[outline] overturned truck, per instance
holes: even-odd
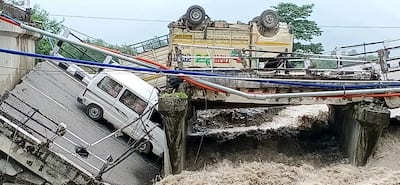
[[[187,12],[177,21],[169,24],[170,38],[168,65],[173,67],[186,68],[250,68],[255,69],[262,68],[268,63],[275,60],[281,53],[291,52],[293,45],[293,35],[289,26],[285,23],[279,22],[277,14],[271,10],[266,10],[252,20],[247,23],[228,23],[225,21],[214,21],[207,15],[202,7],[197,5],[193,5],[187,9]]]

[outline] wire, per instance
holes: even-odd
[[[153,69],[136,67],[128,66],[124,66],[109,64],[94,62],[90,61],[82,60],[67,58],[38,54],[33,53],[23,52],[13,50],[3,49],[0,48],[0,52],[5,53],[30,57],[42,59],[56,60],[71,63],[75,63],[83,65],[99,67],[118,69],[124,69],[126,70],[137,71],[155,73],[175,74],[177,75],[184,74],[197,76],[201,75],[208,76],[221,76],[217,74],[212,74],[199,72],[185,71],[174,70],[158,69]]]
[[[167,20],[163,20],[149,19],[133,18],[129,18],[111,17],[93,16],[76,15],[72,15],[56,14],[51,14],[48,16],[59,17],[65,17],[76,18],[93,19],[111,20],[124,21],[131,21],[148,22],[158,22],[160,23],[171,22],[173,21]]]
[[[65,73],[64,71],[56,70],[46,70],[34,69],[20,68],[4,66],[0,66],[0,68],[9,69],[15,69],[24,71],[39,72],[46,72],[46,74],[43,74],[29,73],[29,75],[46,76],[64,75]],[[10,75],[17,76],[24,75],[26,74],[6,73],[0,73],[0,75],[5,75],[3,76]],[[49,74],[49,73],[53,73],[54,74]]]
[[[9,160],[12,147],[15,142],[17,135],[18,131],[16,130],[15,129],[12,139],[12,143],[10,145],[7,153],[6,162],[3,167],[2,173],[3,175],[3,171],[5,173],[7,168],[10,164],[9,165]]]
[[[44,70],[36,69],[22,68],[13,67],[5,66],[0,66],[0,68],[13,69],[23,70],[30,71],[38,71],[53,72],[60,72],[62,71],[54,70]]]
[[[50,16],[57,17],[65,17],[76,18],[93,19],[108,20],[127,21],[149,22],[153,22],[166,23],[173,22],[173,20],[166,20],[152,19],[132,18],[111,17],[95,16],[76,15],[56,14],[50,14]],[[337,28],[356,29],[400,29],[400,26],[373,26],[365,25],[367,26],[359,25],[322,25],[318,27],[325,28]]]
[[[91,66],[102,67],[107,68],[128,70],[132,71],[148,73],[154,73],[168,75],[176,75],[180,76],[185,75],[189,78],[189,76],[198,76],[216,78],[226,78],[230,79],[233,76],[226,76],[218,74],[212,74],[208,73],[187,71],[177,70],[155,69],[144,68],[128,66],[124,66],[109,64],[100,63],[82,60],[58,57],[46,55],[23,52],[5,49],[0,49],[0,52],[11,54],[31,57],[44,59],[57,60]],[[245,81],[250,81],[266,83],[270,83],[280,85],[288,85],[308,87],[312,87],[328,89],[356,89],[369,88],[391,86],[400,86],[400,82],[395,82],[384,84],[367,84],[349,85],[351,86],[343,85],[324,84],[316,83],[311,83],[295,82],[271,80],[257,79],[258,80],[253,79],[249,79]]]
[[[322,25],[318,27],[325,28],[337,28],[354,29],[400,29],[400,26],[369,26],[353,25]]]
[[[70,30],[79,34],[81,34],[81,35],[93,40],[95,40],[97,39],[93,37],[79,31],[70,27],[68,27],[64,25],[62,26]]]
[[[64,72],[62,72],[58,74],[31,74],[29,75],[42,76],[53,76],[62,75],[66,75],[62,73]],[[16,76],[23,75],[21,74],[13,74],[9,73],[11,74],[4,73],[0,73],[1,76],[10,76],[8,75]]]

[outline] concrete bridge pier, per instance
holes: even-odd
[[[12,90],[22,77],[30,71],[34,67],[35,63],[35,59],[33,58],[22,56],[5,54],[1,53],[0,55],[1,63],[0,74],[2,74],[0,80],[0,94],[4,94],[6,89]],[[35,41],[41,38],[40,34],[30,32],[22,29],[16,26],[0,21],[0,48],[2,48],[20,51],[35,53]],[[2,6],[0,1],[0,10]]]
[[[372,103],[365,103],[352,104],[341,106],[331,105],[333,127],[337,133],[339,145],[341,150],[353,165],[360,166],[365,165],[368,159],[373,153],[375,151],[376,145],[381,135],[383,129],[389,125],[390,121],[390,113],[387,108],[381,105]]]
[[[166,147],[164,150],[164,175],[173,174],[179,174],[183,170],[185,166],[184,162],[185,160],[186,144],[186,132],[187,128],[186,121],[186,117],[188,110],[188,96],[184,93],[165,93],[159,97],[159,103],[158,107],[159,111],[163,118],[164,123],[164,127],[166,138]]]

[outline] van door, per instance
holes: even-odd
[[[87,93],[87,98],[92,100],[94,102],[102,107],[104,112],[103,117],[108,121],[115,126],[114,124],[119,121],[117,116],[116,118],[115,109],[114,111],[113,106],[117,100],[122,90],[123,86],[108,76],[104,76],[98,83],[90,85],[89,89],[92,93]]]
[[[147,102],[146,102],[140,98],[128,89],[125,89],[119,99],[114,104],[114,108],[117,112],[118,117],[121,121],[119,126],[117,127],[119,128],[128,123],[135,120],[141,115],[143,114],[147,106]],[[137,121],[130,126],[126,129],[123,130],[123,132],[137,140],[143,133],[143,123],[140,122],[145,119],[143,118]]]

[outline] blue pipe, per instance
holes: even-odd
[[[137,71],[146,72],[158,73],[173,74],[181,74],[197,76],[220,77],[232,77],[228,76],[219,74],[212,74],[208,73],[198,72],[179,70],[152,69],[148,68],[143,68],[127,66],[123,66],[94,62],[82,60],[52,56],[40,54],[30,53],[11,50],[3,49],[0,48],[0,52],[3,53],[26,56],[31,57],[44,59],[55,60],[80,64],[89,65],[100,67],[107,67],[111,68]],[[281,85],[299,86],[306,87],[312,87],[326,89],[342,89],[340,90],[349,89],[360,89],[371,88],[394,87],[400,87],[400,82],[392,83],[394,82],[384,82],[379,84],[373,83],[366,84],[348,85],[324,84],[313,83],[299,82],[279,81],[269,80],[244,80],[246,81],[250,81],[264,83],[269,83]]]
[[[15,24],[20,25],[20,22],[12,17],[3,13],[2,12],[0,16],[2,16],[14,22]]]
[[[95,62],[76,59],[58,57],[40,54],[30,53],[11,50],[5,49],[1,49],[0,47],[0,52],[5,53],[24,56],[45,59],[62,61],[75,63],[80,64],[96,66],[101,67],[105,67],[112,68],[129,70],[147,72],[159,73],[174,74],[182,74],[200,76],[219,76],[221,75],[205,73],[188,71],[174,70],[157,69],[143,68],[127,66],[123,66],[110,64],[107,64]]]

